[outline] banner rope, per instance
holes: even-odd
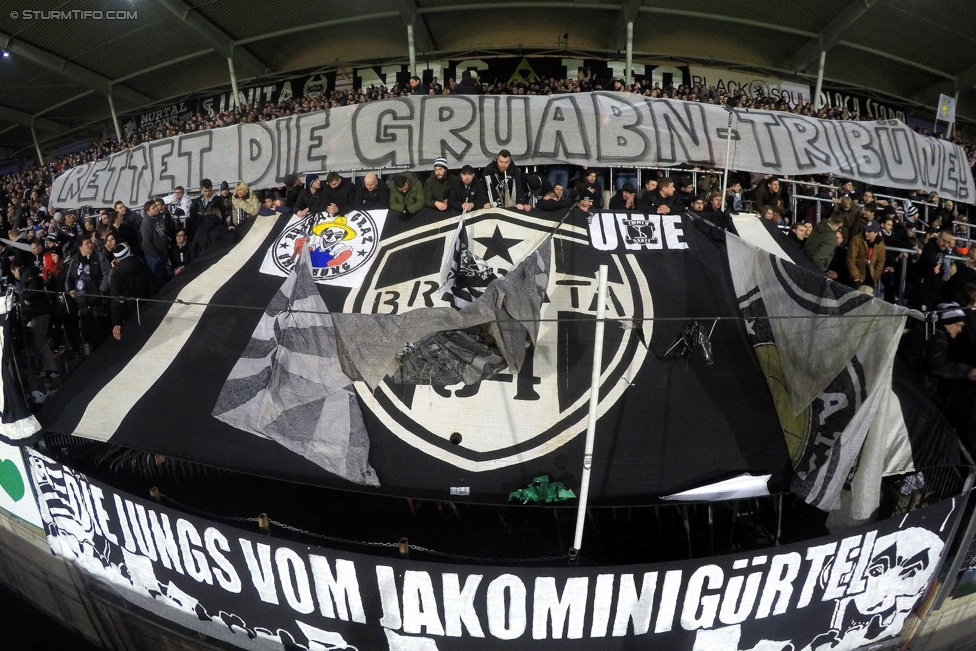
[[[529,563],[561,561],[567,559],[568,555],[561,555],[516,559],[480,557],[445,552],[407,543],[409,550],[446,558],[484,563]],[[309,531],[268,518],[268,523],[285,530],[318,539],[340,544],[387,548],[396,548],[400,547],[400,542],[383,542],[354,540],[325,535]],[[260,523],[260,517],[243,517],[229,516],[211,513],[182,503],[160,492],[159,497],[183,510],[211,519],[217,519],[236,522]]]
[[[911,310],[912,314],[885,314],[863,315],[854,314],[775,316],[771,315],[759,316],[725,316],[691,315],[679,317],[660,317],[656,316],[638,317],[634,316],[604,317],[604,322],[638,322],[649,321],[672,322],[686,322],[690,319],[722,321],[739,321],[811,319],[821,320],[834,319],[863,319],[896,318],[919,315],[926,317],[936,316],[948,310]],[[265,307],[205,302],[184,301],[180,299],[170,300],[148,298],[132,298],[124,296],[100,296],[106,300],[133,301],[140,303],[155,303],[171,305],[196,306],[207,308],[234,309],[266,312],[269,308]],[[504,319],[492,319],[498,323],[557,323],[580,322],[593,323],[597,321],[592,317],[577,317],[572,318]],[[306,310],[287,308],[281,312],[297,314],[330,315],[348,313],[314,310]],[[23,289],[21,291],[51,294],[47,290]],[[368,316],[392,316],[380,313],[371,315],[364,313],[356,313]],[[953,309],[971,310],[976,308],[962,306]]]

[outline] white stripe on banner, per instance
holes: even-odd
[[[125,416],[164,373],[181,350],[199,322],[206,308],[201,305],[182,305],[174,303],[148,341],[119,374],[101,390],[89,404],[73,435],[107,442],[114,434]],[[277,221],[277,216],[258,216],[245,237],[219,261],[191,282],[179,293],[177,300],[196,303],[208,303],[215,294],[261,247]]]
[[[740,214],[731,216],[736,231],[741,238],[753,246],[758,248],[789,262],[794,262],[769,232],[761,221],[761,218],[754,214]]]

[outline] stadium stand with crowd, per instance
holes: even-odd
[[[423,210],[463,212],[493,206],[549,212],[556,219],[574,206],[585,212],[602,208],[660,213],[692,213],[722,227],[731,224],[729,213],[753,213],[776,224],[830,278],[886,300],[931,312],[937,336],[927,338],[912,330],[906,337],[901,356],[960,431],[975,434],[973,406],[960,404],[953,382],[976,380],[976,249],[970,249],[968,210],[924,191],[909,192],[866,186],[828,174],[792,179],[732,171],[723,198],[720,170],[682,169],[597,169],[564,165],[523,169],[504,149],[483,169],[449,170],[447,161],[439,158],[426,173],[399,172],[384,178],[374,172],[359,177],[334,171],[287,178],[284,187],[255,192],[233,179],[202,179],[198,188],[176,188],[175,193],[132,207],[120,203],[85,214],[59,211],[50,198],[52,178],[70,168],[155,139],[244,122],[261,122],[291,115],[411,94],[479,93],[541,95],[609,90],[688,101],[784,111],[828,119],[857,120],[861,117],[847,110],[788,104],[699,86],[664,87],[644,81],[628,86],[619,80],[561,79],[481,85],[467,72],[458,83],[426,85],[416,76],[403,86],[375,86],[357,91],[342,90],[232,110],[139,129],[120,142],[111,139],[26,170],[10,174],[0,180],[1,230],[9,235],[0,270],[5,280],[23,288],[22,317],[32,325],[38,379],[49,384],[69,365],[58,360],[82,357],[111,336],[121,339],[124,320],[137,309],[136,299],[147,299],[215,243],[234,240],[237,226],[259,214],[325,212],[335,215],[354,209],[389,209],[404,220]],[[971,167],[976,163],[976,147],[961,142]]]

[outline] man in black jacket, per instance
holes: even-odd
[[[223,207],[222,200],[218,201],[218,195],[213,189],[213,185],[210,179],[201,179],[200,188],[201,194],[191,202],[191,210],[189,218],[189,229],[191,233],[195,234],[204,216],[208,211],[211,205],[219,204]],[[131,242],[123,236],[123,237],[131,246]]]
[[[10,269],[12,274],[20,283],[21,291],[20,300],[22,315],[25,321],[29,321],[33,337],[33,345],[40,357],[42,369],[38,375],[42,379],[54,379],[60,375],[47,336],[52,310],[42,279],[38,271],[30,265],[23,265],[19,260],[15,260],[11,265]]]
[[[114,251],[114,257],[109,278],[109,293],[111,297],[111,316],[113,337],[117,340],[121,340],[121,325],[135,309],[135,299],[143,299],[151,297],[152,285],[152,274],[148,266],[139,258],[131,254],[128,246],[124,244],[119,244]]]
[[[486,188],[484,184],[478,182],[473,168],[466,164],[461,169],[458,177],[451,178],[448,200],[448,207],[452,210],[457,210],[465,212],[489,207]]]
[[[322,188],[323,194],[323,200],[326,204],[326,211],[331,215],[345,215],[353,205],[355,192],[355,186],[351,180],[341,177],[337,172],[333,171],[327,174],[326,179],[326,185]]]
[[[945,283],[949,278],[949,268],[950,262],[946,257],[951,251],[955,245],[955,237],[950,230],[945,229],[926,243],[916,264],[918,279],[911,306],[919,308],[923,306],[930,308],[938,302],[938,298]]]
[[[452,91],[455,94],[467,94],[469,95],[482,94],[482,89],[477,83],[470,70],[464,70],[461,74],[461,81],[456,85]]]
[[[380,181],[377,175],[373,173],[368,173],[363,179],[363,184],[356,189],[352,208],[360,210],[387,210],[389,207],[389,190],[388,186]]]
[[[84,237],[80,242],[77,253],[66,264],[65,284],[69,294],[78,305],[78,315],[84,340],[95,350],[107,337],[108,333],[105,297],[108,293],[109,279],[111,268],[106,259],[95,252],[92,237]]]
[[[414,95],[429,95],[429,89],[418,76],[415,75],[410,77],[409,84],[410,89],[409,94]]]
[[[609,205],[609,209],[620,210],[636,210],[636,189],[632,183],[626,182],[622,187],[610,200]]]
[[[169,222],[167,216],[161,212],[159,204],[154,201],[148,201],[144,206],[144,217],[140,231],[142,244],[145,260],[153,275],[153,292],[158,291],[168,280],[167,260],[170,246],[169,233]]]
[[[675,185],[671,178],[666,177],[658,180],[656,190],[650,193],[645,195],[643,209],[649,212],[657,214],[675,214],[680,213],[684,210],[684,206],[680,199],[674,197],[675,191]]]
[[[482,177],[486,183],[486,191],[490,186],[489,201],[500,207],[511,207],[521,210],[529,211],[532,207],[527,204],[526,192],[521,170],[514,163],[508,149],[502,149],[497,155],[483,170]]]
[[[318,174],[309,174],[306,178],[306,187],[299,196],[293,208],[293,213],[300,217],[304,217],[311,212],[312,214],[325,212],[328,206],[327,198],[322,189],[322,183]]]

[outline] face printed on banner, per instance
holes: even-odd
[[[937,535],[925,529],[913,527],[878,538],[874,545],[870,562],[865,573],[863,592],[838,600],[831,626],[839,642],[837,646],[830,647],[832,651],[852,650],[900,633],[908,616],[920,598],[935,570],[944,544]]]

